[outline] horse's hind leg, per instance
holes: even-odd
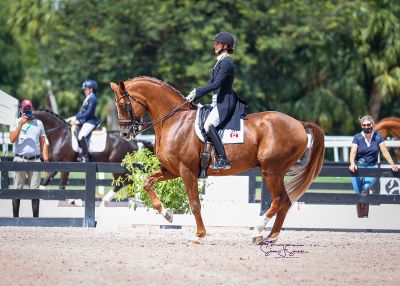
[[[126,185],[124,184],[125,185],[120,184],[122,185],[116,185],[113,190],[110,190],[105,196],[104,195],[100,204],[100,207],[107,207],[112,201],[115,197],[117,192]],[[113,176],[114,180],[117,180],[119,177],[125,175],[123,174],[114,174],[113,172]]]
[[[160,168],[152,173],[145,181],[144,184],[144,188],[149,196],[155,209],[160,213],[170,222],[172,222],[173,218],[173,214],[171,210],[170,209],[166,209],[164,208],[162,203],[159,198],[155,192],[154,188],[154,184],[161,181],[172,179],[176,178],[177,176],[170,173],[163,168]]]
[[[270,219],[276,214],[278,214],[276,219],[274,225],[273,229],[268,237],[269,237],[271,241],[276,241],[278,237],[280,230],[286,215],[287,211],[290,207],[291,203],[288,195],[285,189],[283,175],[267,174],[267,172],[262,171],[263,177],[267,184],[269,192],[271,193],[272,198],[272,202],[270,208],[266,212],[261,223],[255,227],[255,233],[253,239],[253,243],[259,244],[263,239],[262,233]]]
[[[281,207],[277,213],[277,216],[271,231],[269,235],[268,236],[268,241],[271,242],[275,242],[278,238],[280,232],[284,221],[286,217],[287,213],[290,208],[291,204],[289,197],[288,196],[288,200],[286,200],[282,205],[281,203]]]

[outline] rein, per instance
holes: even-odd
[[[176,107],[165,115],[155,120],[154,122],[150,121],[144,122],[142,123],[135,119],[135,112],[133,108],[130,100],[124,105],[125,107],[126,104],[130,118],[131,119],[119,119],[120,125],[127,126],[131,125],[134,135],[135,136],[144,132],[149,129],[154,127],[155,125],[172,116],[173,115],[189,102],[187,101]],[[137,102],[141,105],[146,108],[145,104],[139,100],[129,95],[128,91],[125,89],[123,89],[124,95],[117,100],[115,100],[116,105],[123,98],[129,98]]]

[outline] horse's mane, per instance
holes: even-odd
[[[145,81],[161,86],[165,87],[170,89],[183,98],[185,98],[184,97],[181,92],[177,90],[177,89],[165,82],[156,78],[147,76],[140,76],[132,79],[128,79],[127,82],[131,82],[140,80],[141,81]]]
[[[58,120],[65,125],[69,124],[65,121],[65,119],[64,118],[57,114],[49,110],[45,109],[37,109],[34,111],[39,112],[45,112],[52,116],[54,116]]]

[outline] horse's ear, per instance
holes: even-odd
[[[119,87],[116,83],[110,82],[110,86],[113,91],[116,92],[117,92]]]
[[[123,81],[122,80],[119,84],[119,86],[123,92],[125,89],[125,85]]]

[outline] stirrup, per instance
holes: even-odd
[[[77,162],[81,162],[85,163],[86,162],[90,162],[90,159],[83,155],[82,156],[78,156],[77,158]]]
[[[217,160],[214,165],[211,166],[212,169],[217,170],[227,170],[231,168],[230,163],[227,159],[225,159],[221,158]]]

